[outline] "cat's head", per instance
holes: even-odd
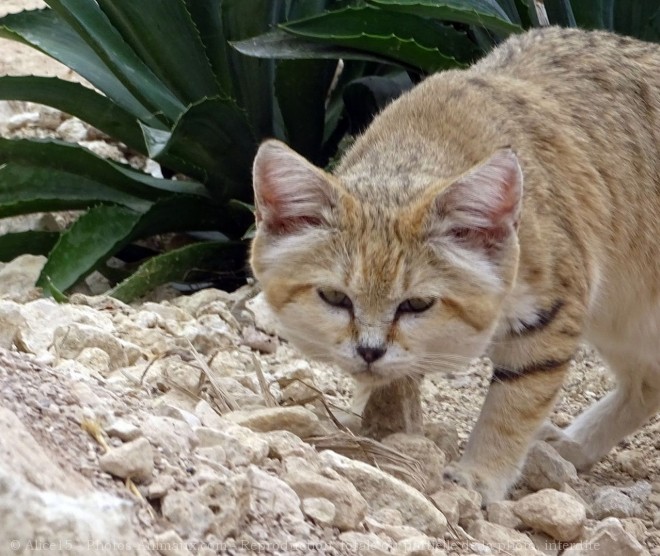
[[[521,208],[522,176],[516,157],[509,148],[496,151],[490,158],[458,177],[438,180],[402,204],[384,193],[380,199],[377,184],[370,188],[370,196],[359,195],[338,177],[319,169],[281,143],[271,140],[262,145],[253,164],[257,227],[251,255],[252,268],[263,289],[268,302],[282,324],[282,334],[308,356],[336,364],[362,382],[381,384],[400,377],[465,366],[467,360],[482,354],[492,336],[504,300],[515,279],[518,261],[517,231]]]

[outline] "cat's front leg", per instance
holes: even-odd
[[[517,479],[529,446],[536,432],[551,411],[563,382],[569,363],[567,359],[549,359],[514,371],[496,367],[483,408],[460,461],[445,470],[445,479],[479,491],[482,495],[484,505],[504,498],[508,490]]]

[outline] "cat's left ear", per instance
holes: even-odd
[[[253,165],[253,181],[257,223],[268,232],[277,235],[294,233],[308,227],[314,227],[325,223],[327,214],[336,201],[337,192],[328,175],[322,170],[316,167],[283,143],[275,140],[268,140],[260,146]]]
[[[436,218],[434,233],[455,238],[463,243],[476,246],[493,246],[516,231],[519,224],[522,202],[523,175],[517,157],[510,148],[504,148],[497,151],[488,159],[445,188],[436,198],[434,207]]]

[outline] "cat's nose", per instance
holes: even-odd
[[[386,351],[386,347],[371,347],[359,345],[356,349],[358,353],[366,363],[370,364],[379,359],[384,355]]]

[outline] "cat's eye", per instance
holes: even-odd
[[[319,296],[323,301],[332,306],[352,310],[353,304],[349,297],[341,291],[331,288],[320,288],[317,290]]]
[[[399,305],[397,309],[397,313],[420,313],[425,311],[429,309],[436,301],[432,298],[411,298],[406,300]]]

